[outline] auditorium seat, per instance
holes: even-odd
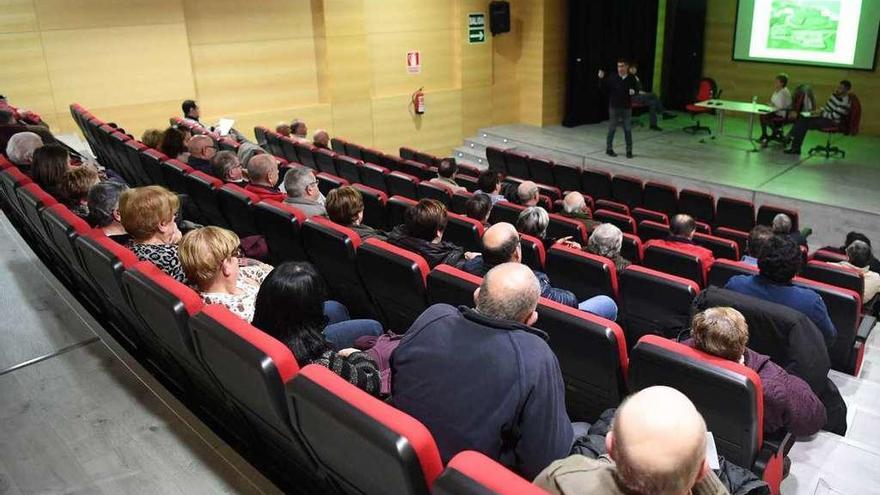
[[[299,163],[314,170],[318,170],[318,167],[314,153],[316,149],[312,144],[300,142],[296,142],[295,145]]]
[[[368,149],[361,146],[348,140],[345,144],[345,151],[342,153],[358,160],[362,160],[366,161],[365,154],[364,154]],[[371,153],[370,159],[375,158],[376,150],[369,150]]]
[[[543,197],[547,197],[552,202],[557,200],[562,199],[562,194],[559,188],[555,186],[542,183],[536,183],[539,190],[539,194]],[[544,207],[549,211],[552,208],[548,205]]]
[[[630,215],[630,208],[626,204],[616,201],[608,199],[599,199],[595,201],[595,209],[599,210],[602,209],[626,215]]]
[[[665,225],[669,226],[669,218],[667,214],[661,212],[648,209],[646,208],[638,207],[631,210],[631,215],[639,225],[643,220],[648,220]]]
[[[747,252],[749,233],[742,231],[725,227],[717,227],[714,232],[715,236],[732,240],[737,244],[740,254],[744,254]]]
[[[643,257],[643,245],[640,239],[636,235],[624,233],[623,236],[621,250],[621,256],[633,263],[638,264],[642,263]]]
[[[399,147],[399,155],[402,159],[407,160],[414,160],[416,152],[415,150],[408,147]]]
[[[282,153],[280,156],[283,156],[286,160],[299,162],[300,160],[298,153],[298,150],[296,145],[296,141],[288,137],[281,136],[278,138]]]
[[[387,205],[386,216],[388,223],[388,231],[393,230],[395,227],[404,223],[406,211],[411,207],[417,204],[415,200],[401,196],[393,196],[388,199]]]
[[[504,150],[491,146],[486,147],[486,154],[489,170],[496,172],[504,176],[508,175],[508,171],[506,163],[506,159]]]
[[[638,235],[635,219],[628,215],[604,209],[598,209],[593,214],[593,218],[604,223],[610,223],[618,227],[622,232],[631,234]]]
[[[638,227],[639,237],[645,242],[656,239],[665,239],[669,236],[670,230],[668,225],[649,220],[643,220],[639,222]]]
[[[817,250],[811,255],[810,259],[813,260],[823,261],[831,263],[834,263],[842,261],[848,261],[848,256],[845,254],[830,250],[830,249],[824,248]]]
[[[698,256],[672,247],[649,244],[644,247],[643,266],[695,281],[700,287],[705,287],[709,266],[704,266]]]
[[[533,326],[549,334],[548,344],[558,358],[566,388],[566,409],[572,421],[594,422],[607,408],[617,407],[626,394],[626,371],[628,363],[624,333],[616,323],[583,311],[560,304],[541,297],[537,308],[538,320]]]
[[[612,199],[611,182],[612,181],[611,174],[606,172],[592,169],[583,169],[581,176],[582,181],[580,190],[584,193],[590,196],[597,201],[600,199]]]
[[[362,243],[358,251],[357,262],[358,270],[382,318],[385,328],[403,334],[427,306],[426,291],[426,279],[429,269],[427,262],[419,255],[377,239],[371,238]]]
[[[619,301],[619,293],[616,267],[612,261],[604,257],[588,253],[584,251],[560,245],[555,245],[547,253],[546,267],[548,276],[553,282],[556,287],[562,287],[573,292],[580,301],[599,295],[607,295]]]
[[[437,266],[429,273],[426,281],[428,302],[429,305],[443,303],[455,306],[465,306],[473,308],[475,306],[474,291],[482,284],[482,278],[448,265],[442,264]]]
[[[456,181],[460,186],[464,187],[466,191],[473,193],[479,190],[479,186],[477,178],[459,173],[456,177]]]
[[[387,214],[386,212],[387,196],[384,192],[362,184],[353,184],[353,187],[360,192],[364,205],[364,210],[362,222],[364,224],[380,230],[385,230],[387,227]]]
[[[126,157],[126,167],[130,174],[132,179],[129,185],[133,187],[143,186],[152,184],[151,179],[141,165],[141,161],[140,156],[141,152],[148,150],[148,147],[139,141],[135,140],[129,140],[124,143],[123,149]]]
[[[171,158],[163,162],[160,168],[164,179],[162,183],[168,189],[179,194],[187,194],[187,183],[184,177],[195,170],[186,164],[176,159]]]
[[[724,287],[730,278],[737,275],[751,275],[758,274],[758,267],[739,261],[735,261],[727,259],[716,259],[710,268],[708,276],[707,285],[719,287]]]
[[[339,176],[335,161],[336,154],[329,150],[322,148],[316,148],[313,149],[313,154],[317,169],[320,172]]]
[[[429,180],[435,176],[435,173],[430,171],[428,165],[414,160],[405,160],[398,162],[398,169],[402,172],[413,176],[420,180]]]
[[[284,156],[284,152],[281,143],[282,136],[276,132],[271,130],[266,129],[265,135],[267,151],[272,154],[276,156]]]
[[[365,162],[377,164],[382,164],[384,160],[381,152],[375,149],[364,147],[360,147],[350,143],[346,148],[350,151],[349,155],[354,158],[362,160]],[[361,154],[358,156],[358,151]]]
[[[254,126],[254,133],[255,139],[257,144],[261,146],[266,142],[266,135],[269,130],[265,127],[261,126]]]
[[[678,211],[681,213],[688,214],[696,220],[711,224],[715,222],[715,202],[714,197],[710,194],[688,189],[682,189],[679,194]]]
[[[727,227],[746,232],[749,232],[755,225],[755,208],[753,202],[725,197],[719,197],[717,203],[715,224],[720,227]]]
[[[490,214],[489,223],[493,224],[501,222],[506,222],[515,226],[517,222],[520,212],[526,208],[506,201],[500,201],[493,206]]]
[[[481,240],[484,230],[482,223],[466,216],[450,212],[447,214],[448,220],[442,239],[462,247],[465,251],[478,252],[482,251],[482,244]]]
[[[51,206],[59,202],[34,183],[30,183],[16,187],[15,192],[23,213],[23,218],[38,241],[42,246],[49,247],[50,238],[41,217],[40,212],[43,208]]]
[[[339,176],[345,179],[352,184],[362,182],[362,179],[360,171],[362,163],[356,159],[349,156],[337,154],[334,158],[336,168]]]
[[[774,439],[766,438],[763,431],[764,402],[762,382],[756,372],[743,365],[707,354],[678,343],[654,336],[645,336],[631,351],[629,373],[630,390],[637,391],[651,386],[664,385],[677,389],[690,399],[703,416],[708,431],[712,432],[719,455],[732,463],[750,470],[770,485],[771,493],[778,494],[783,475],[783,457],[793,439],[788,432]]]
[[[457,163],[458,170],[457,177],[465,177],[475,179],[477,179],[482,172],[477,166],[465,163]]]
[[[269,249],[271,264],[276,265],[286,261],[308,260],[303,247],[300,230],[306,219],[306,215],[291,205],[270,200],[258,202],[254,207],[254,218],[259,233],[264,236]]]
[[[17,216],[20,221],[25,222],[24,212],[16,192],[17,188],[32,183],[32,179],[15,167],[11,167],[0,171],[0,185],[7,202],[13,209],[13,214]]]
[[[694,299],[700,292],[699,286],[693,281],[641,266],[631,265],[619,273],[621,317],[618,318],[626,332],[627,341],[630,347],[644,334],[657,334],[674,339],[682,330],[689,328],[691,307]]]
[[[149,179],[151,185],[165,185],[164,181],[164,177],[161,170],[161,164],[169,158],[162,153],[153,149],[148,148],[141,151],[140,158],[141,167]]]
[[[74,245],[75,240],[79,237],[87,234],[90,230],[89,224],[73,213],[64,205],[58,203],[41,209],[40,214],[48,236],[49,247],[61,262],[57,268],[63,271],[68,279],[74,283],[83,297],[81,301],[90,309],[97,312],[103,312],[105,305],[92,278],[88,275],[83,266]]]
[[[198,223],[226,228],[230,227],[229,222],[221,209],[218,199],[218,191],[223,184],[221,180],[200,171],[195,170],[183,176],[186,187],[186,191],[198,214]]]
[[[553,168],[554,181],[552,183],[559,187],[563,192],[578,191],[581,189],[581,169],[575,166],[561,163],[556,163]]]
[[[513,150],[508,150],[505,154],[505,161],[509,175],[524,180],[528,180],[531,176],[529,169],[529,154],[524,153]]]
[[[647,181],[644,186],[643,197],[643,207],[663,213],[670,217],[678,213],[678,192],[675,187],[665,184],[652,181]]]
[[[805,278],[813,280],[837,287],[851,290],[860,295],[864,294],[864,274],[859,270],[819,260],[812,260],[802,267],[800,275]]]
[[[771,226],[773,220],[777,214],[782,213],[786,214],[790,219],[792,224],[791,231],[795,232],[799,231],[799,216],[797,211],[786,208],[767,205],[763,205],[758,208],[756,223],[758,225],[762,225]]]
[[[386,178],[391,171],[387,168],[378,164],[368,163],[364,163],[360,168],[361,179],[363,184],[387,193],[389,192],[388,186],[386,182]]]
[[[454,192],[450,201],[449,210],[452,212],[463,215],[466,214],[466,205],[469,200],[473,197],[473,193],[468,191],[459,191]]]
[[[698,233],[694,233],[693,240],[694,243],[712,250],[714,257],[728,259],[736,261],[740,260],[740,255],[739,248],[736,242],[732,240],[705,234]]]
[[[399,195],[411,199],[418,199],[418,193],[417,186],[419,182],[418,178],[412,175],[398,171],[390,172],[386,177],[386,179],[388,190],[388,194],[392,196]]]
[[[643,184],[642,180],[634,177],[622,175],[615,175],[612,179],[611,185],[612,191],[612,199],[626,205],[631,209],[642,206],[643,202]]]
[[[443,468],[437,447],[429,431],[415,419],[359,389],[328,369],[318,365],[309,365],[299,371],[287,386],[288,397],[293,411],[295,425],[321,466],[339,486],[343,493],[362,495],[428,495],[432,484]]]
[[[451,198],[452,194],[451,189],[443,185],[434,183],[429,181],[423,181],[417,184],[417,189],[418,199],[433,199],[439,201],[448,207],[451,202]]]
[[[557,214],[550,214],[547,234],[548,238],[557,239],[571,236],[571,240],[585,246],[588,238],[588,233],[584,224],[580,221],[576,219],[570,218]]]
[[[260,233],[256,223],[253,207],[262,200],[258,195],[233,184],[225,184],[219,190],[217,194],[217,200],[221,211],[228,222],[230,228],[242,238],[257,235]]]
[[[529,170],[530,176],[535,182],[550,185],[554,184],[554,163],[550,160],[543,158],[530,156],[527,160],[527,166]]]
[[[546,492],[493,460],[476,451],[462,451],[453,457],[433,485],[432,495],[546,495]]]
[[[541,271],[545,271],[546,259],[546,255],[545,248],[542,241],[535,237],[524,234],[520,234],[520,241],[522,257],[521,262],[526,265],[535,270]]]
[[[324,172],[320,172],[315,175],[318,182],[319,191],[326,196],[332,190],[336,188],[349,185],[348,181],[338,176]]]
[[[440,159],[433,155],[420,150],[416,150],[412,159],[417,162],[421,163],[429,167],[436,167],[439,165]]]

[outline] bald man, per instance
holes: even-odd
[[[586,203],[586,199],[581,192],[573,191],[565,195],[563,202],[563,210],[558,214],[576,220],[583,223],[588,233],[602,223],[592,219],[590,210]]]
[[[685,495],[692,493],[696,495],[719,495],[729,493],[715,474],[710,470],[705,456],[706,442],[706,426],[702,417],[688,398],[673,388],[661,386],[647,388],[629,397],[617,410],[612,427],[605,440],[608,455],[593,459],[576,455],[554,462],[535,479],[535,484],[551,494],[560,495],[606,494]]]
[[[531,479],[553,460],[568,455],[573,442],[573,429],[565,409],[565,390],[558,362],[548,345],[546,333],[528,326],[537,322],[536,308],[540,292],[538,281],[528,267],[518,263],[503,263],[489,271],[474,295],[476,309],[439,304],[431,306],[409,328],[392,356],[393,402],[396,407],[422,422],[432,432],[444,463],[463,450],[477,450]]]
[[[244,189],[258,195],[263,200],[271,200],[282,202],[286,199],[287,195],[279,189],[276,185],[279,179],[279,171],[277,161],[274,156],[267,154],[261,154],[252,157],[249,161],[247,167],[249,183]]]
[[[523,206],[528,207],[537,205],[539,200],[539,190],[536,183],[532,181],[523,181],[517,188],[516,193],[517,203]]]
[[[190,155],[187,161],[188,165],[209,175],[212,174],[211,158],[216,154],[216,145],[211,137],[204,135],[194,135],[187,144]]]

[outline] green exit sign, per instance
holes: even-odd
[[[486,39],[485,26],[485,14],[481,13],[470,13],[468,16],[468,40],[470,44],[480,43],[484,43]]]

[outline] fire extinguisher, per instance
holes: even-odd
[[[425,98],[423,88],[419,88],[416,92],[413,93],[411,98],[412,103],[415,113],[420,115],[425,113]]]

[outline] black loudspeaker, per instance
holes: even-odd
[[[510,30],[510,6],[508,1],[492,1],[489,5],[490,29],[492,35],[509,32]]]
[[[667,0],[666,12],[662,80],[662,93],[665,106],[672,109],[682,109],[687,104],[693,102],[702,76],[704,49],[704,29],[706,16],[707,0]]]

